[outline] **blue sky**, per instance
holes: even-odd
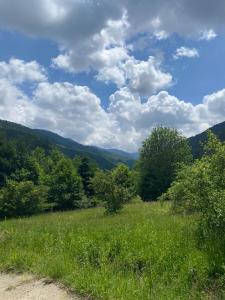
[[[136,151],[143,141],[157,124],[174,127],[187,136],[193,135],[225,119],[225,41],[224,28],[225,18],[221,12],[225,7],[224,2],[219,0],[212,5],[211,1],[200,0],[197,5],[194,1],[179,0],[179,6],[175,0],[169,1],[141,0],[139,5],[134,1],[117,1],[51,0],[35,2],[31,0],[28,6],[25,0],[0,1],[0,118],[18,122],[31,127],[48,129],[86,144],[123,149],[129,151]]]
[[[160,52],[164,59],[164,68],[173,74],[175,84],[169,89],[170,93],[181,99],[188,100],[195,104],[200,103],[205,95],[210,94],[225,87],[225,35],[218,36],[212,41],[197,41],[190,38],[186,39],[173,34],[169,39],[161,40],[153,39],[147,39],[146,46],[143,50],[135,51],[132,54],[138,59],[147,59],[149,55],[153,55]],[[15,57],[27,61],[35,60],[45,67],[48,71],[50,81],[67,81],[81,85],[87,85],[102,99],[104,107],[108,105],[108,97],[118,88],[113,84],[105,84],[94,79],[93,72],[89,73],[84,72],[80,74],[73,74],[57,69],[51,68],[51,59],[59,54],[58,45],[53,40],[30,37],[15,31],[0,30],[0,42],[1,46],[0,59],[7,62],[11,57]],[[173,60],[173,54],[182,44],[189,48],[197,48],[201,56],[196,59],[189,59],[185,58],[178,60]]]

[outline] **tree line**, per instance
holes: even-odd
[[[105,171],[98,169],[94,161],[85,156],[77,156],[72,159],[68,158],[56,148],[49,149],[45,149],[38,147],[32,150],[27,148],[25,143],[19,139],[15,141],[8,141],[2,134],[0,137],[0,218],[5,218],[22,216],[26,216],[47,211],[60,211],[91,207],[104,204],[106,208],[106,213],[114,213],[120,210],[123,203],[129,200],[134,193],[132,179],[132,172],[126,165],[120,164],[111,171]]]
[[[208,136],[208,141],[204,147],[204,156],[200,159],[194,160],[186,138],[175,129],[160,127],[155,127],[140,149],[140,157],[133,169],[129,169],[125,164],[120,164],[111,171],[100,170],[93,161],[84,156],[78,156],[73,159],[68,158],[56,148],[50,149],[45,149],[38,147],[32,150],[26,149],[26,145],[19,140],[12,142],[8,141],[2,134],[0,138],[0,218],[4,218],[30,215],[46,211],[59,211],[92,207],[98,205],[104,205],[108,214],[116,213],[120,211],[125,203],[131,202],[134,197],[139,195],[143,201],[168,200],[172,202],[173,212],[186,214],[191,213],[197,213],[203,228],[224,228],[225,224],[225,183],[224,179],[225,153],[225,144],[219,141],[211,132]]]

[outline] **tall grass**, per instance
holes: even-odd
[[[134,300],[157,299],[210,299],[219,297],[208,291],[208,275],[211,267],[211,263],[204,249],[199,249],[195,241],[195,223],[193,218],[189,217],[174,216],[169,213],[169,204],[135,204],[127,206],[118,216],[105,216],[101,208],[71,212],[41,215],[30,218],[5,221],[0,223],[0,270],[5,271],[28,271],[43,276],[48,276],[63,283],[80,294],[88,295],[96,299],[119,299]]]

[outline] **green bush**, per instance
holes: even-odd
[[[30,181],[26,181],[18,182],[10,180],[11,181],[7,181],[6,186],[0,190],[0,218],[4,218],[20,216],[27,216],[44,211],[47,207],[46,202],[46,187],[42,186],[36,186]]]
[[[122,165],[120,165],[110,172],[106,172],[100,171],[96,172],[95,176],[92,180],[92,185],[94,189],[96,197],[105,204],[106,212],[108,214],[113,214],[118,212],[122,209],[123,205],[131,200],[133,195],[132,192],[132,185],[130,179],[130,175],[128,168]]]
[[[161,200],[171,200],[173,203],[173,210],[176,212],[191,213],[195,212],[199,214],[201,229],[206,233],[213,233],[218,232],[223,233],[225,228],[225,144],[218,141],[218,140],[212,133],[208,133],[208,141],[204,148],[205,150],[205,154],[202,159],[198,160],[191,166],[185,166],[178,172],[176,180],[165,194],[161,198]]]

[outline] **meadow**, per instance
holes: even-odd
[[[59,213],[52,213],[26,218],[8,220],[0,222],[0,271],[27,272],[51,278],[64,284],[78,294],[88,296],[92,299],[135,300],[160,299],[224,299],[222,294],[217,287],[214,281],[210,282],[209,273],[212,267],[212,262],[204,248],[200,248],[196,242],[195,235],[196,224],[194,217],[175,216],[171,214],[169,203],[159,204],[138,203],[127,205],[118,215],[106,216],[102,208],[97,208]]]

